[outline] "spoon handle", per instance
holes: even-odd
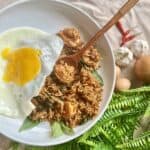
[[[85,51],[91,46],[94,45],[98,38],[100,38],[103,34],[104,36],[104,33],[108,31],[113,25],[117,23],[119,19],[125,15],[131,8],[135,6],[135,4],[140,0],[128,0],[123,6],[112,18],[108,23],[93,36],[87,43],[80,52],[81,56],[84,52]]]

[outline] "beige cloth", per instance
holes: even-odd
[[[123,5],[126,0],[65,0],[74,5],[81,8],[87,12],[98,22],[100,26],[103,26],[118,9]],[[135,8],[132,9],[128,15],[127,15],[122,19],[121,20],[126,29],[128,29],[135,26],[138,26],[138,30],[141,31],[142,31],[143,34],[137,38],[144,39],[146,39],[150,44],[150,26],[149,28],[150,20],[150,16],[149,18],[150,10],[150,1],[148,0],[140,0],[140,1]],[[116,28],[117,27],[112,27],[112,29],[107,32],[110,42],[114,50],[115,49],[119,47],[120,38],[121,36],[119,32]],[[0,136],[0,150],[7,150],[7,148],[9,141],[8,139],[2,136]],[[128,77],[133,80],[134,80],[134,77],[132,75],[132,64],[128,69],[124,70],[124,76]],[[1,8],[16,0],[0,0],[0,8]]]

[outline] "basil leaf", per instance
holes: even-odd
[[[61,127],[64,133],[68,135],[72,135],[74,133],[73,129],[67,126],[62,122],[61,123]]]
[[[54,121],[51,125],[51,133],[53,137],[58,137],[62,135],[63,135],[63,130],[62,132],[61,124],[60,123],[55,121],[55,123]]]
[[[101,76],[99,75],[97,71],[93,71],[92,73],[93,75],[99,82],[103,87],[104,83],[104,82]]]
[[[23,132],[22,131],[30,129],[35,127],[36,126],[41,122],[39,121],[33,121],[27,117],[24,121],[19,130],[19,132]]]

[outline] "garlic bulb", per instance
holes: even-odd
[[[132,62],[133,58],[133,53],[126,47],[121,47],[115,51],[115,55],[116,63],[118,66],[124,67],[128,65]]]
[[[132,43],[131,42],[130,49],[133,53],[135,55],[133,56],[139,57],[141,55],[146,55],[150,54],[149,46],[147,41],[143,40],[138,40],[140,39],[136,40]]]

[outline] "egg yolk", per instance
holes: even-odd
[[[10,52],[10,48],[6,48],[2,51],[1,55],[3,59],[7,60],[7,63],[5,71],[3,76],[3,80],[6,82],[12,82],[18,85],[22,86],[32,80],[40,73],[41,69],[41,63],[40,56],[41,52],[39,50],[31,48],[20,48],[12,52]]]

